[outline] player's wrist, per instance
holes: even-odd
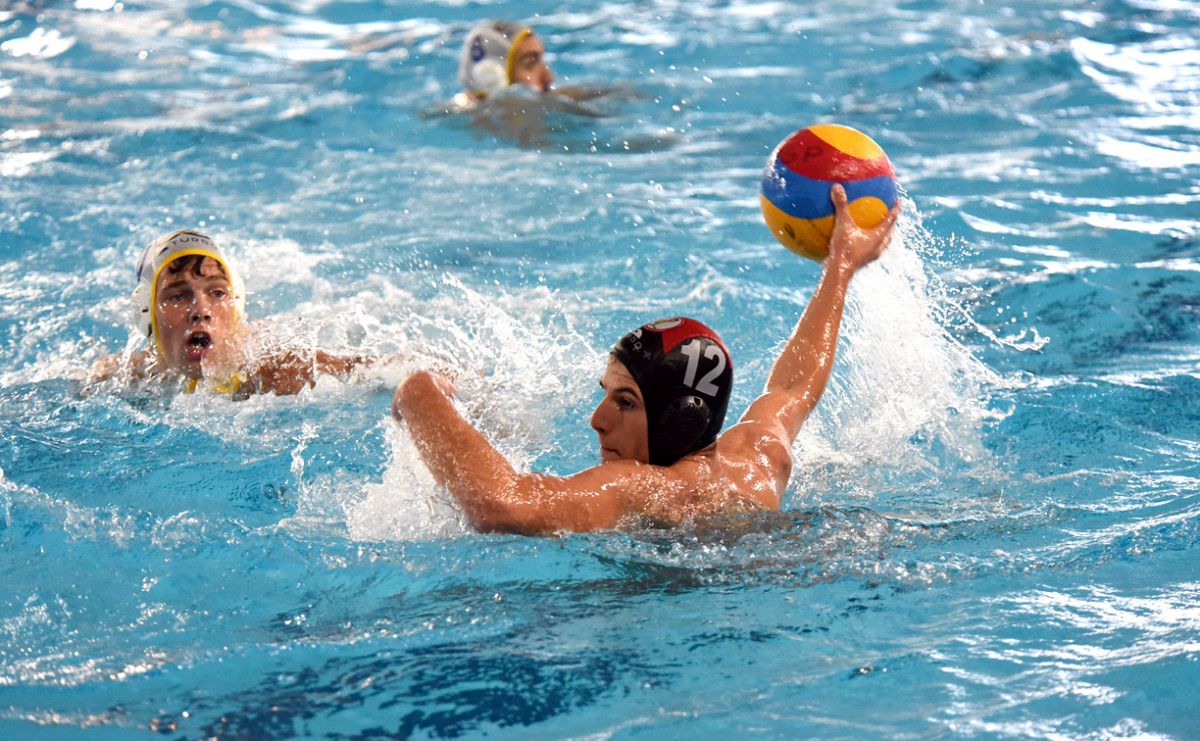
[[[824,262],[824,269],[826,274],[833,278],[842,282],[849,282],[849,280],[857,270],[859,266],[842,253],[834,252],[829,255]]]

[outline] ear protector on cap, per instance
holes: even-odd
[[[506,21],[483,21],[468,34],[460,55],[459,78],[464,88],[471,92],[486,96],[495,94],[511,85],[513,80],[514,50],[532,31],[528,28]]]
[[[627,334],[613,347],[611,354],[622,363],[637,383],[646,407],[650,463],[665,466],[714,443],[723,424],[732,388],[733,370],[730,354],[716,333],[705,325],[693,319],[678,317],[648,324]]]
[[[709,443],[698,445],[711,423],[713,416],[713,408],[698,395],[685,395],[672,399],[660,413],[654,424],[657,457],[662,460],[673,462],[694,451],[706,447]]]

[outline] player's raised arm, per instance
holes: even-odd
[[[835,209],[835,225],[830,239],[829,252],[819,284],[790,338],[771,370],[764,393],[748,409],[740,422],[766,425],[790,447],[804,420],[814,407],[826,388],[834,360],[847,291],[852,276],[863,266],[877,259],[890,243],[892,229],[900,211],[899,201],[878,225],[870,229],[859,228],[850,215],[845,190],[836,183],[830,190]]]

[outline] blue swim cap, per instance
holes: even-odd
[[[638,385],[646,407],[649,443],[649,463],[666,466],[715,442],[723,424],[733,383],[732,361],[728,350],[715,332],[701,322],[688,318],[678,317],[652,322],[627,334],[612,348],[611,355],[621,362]]]

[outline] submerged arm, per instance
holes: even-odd
[[[149,352],[143,350],[134,352],[127,356],[120,354],[103,357],[94,362],[88,373],[85,383],[92,384],[101,383],[121,373],[127,373],[130,379],[140,379],[145,377],[150,356]]]
[[[501,453],[457,411],[453,403],[454,390],[448,380],[431,372],[418,372],[399,384],[393,399],[393,416],[405,423],[421,457],[438,483],[448,488],[475,527],[482,530],[533,533],[561,530],[588,531],[614,527],[629,510],[630,495],[643,489],[663,469],[627,462],[607,463],[567,478],[518,473]]]
[[[264,359],[250,374],[255,387],[259,393],[273,392],[277,395],[289,395],[299,393],[303,388],[314,386],[318,375],[330,375],[343,378],[355,369],[371,365],[380,359],[374,357],[357,355],[342,356],[329,353],[322,350],[317,350],[311,355],[303,355],[290,351],[277,354]]]

